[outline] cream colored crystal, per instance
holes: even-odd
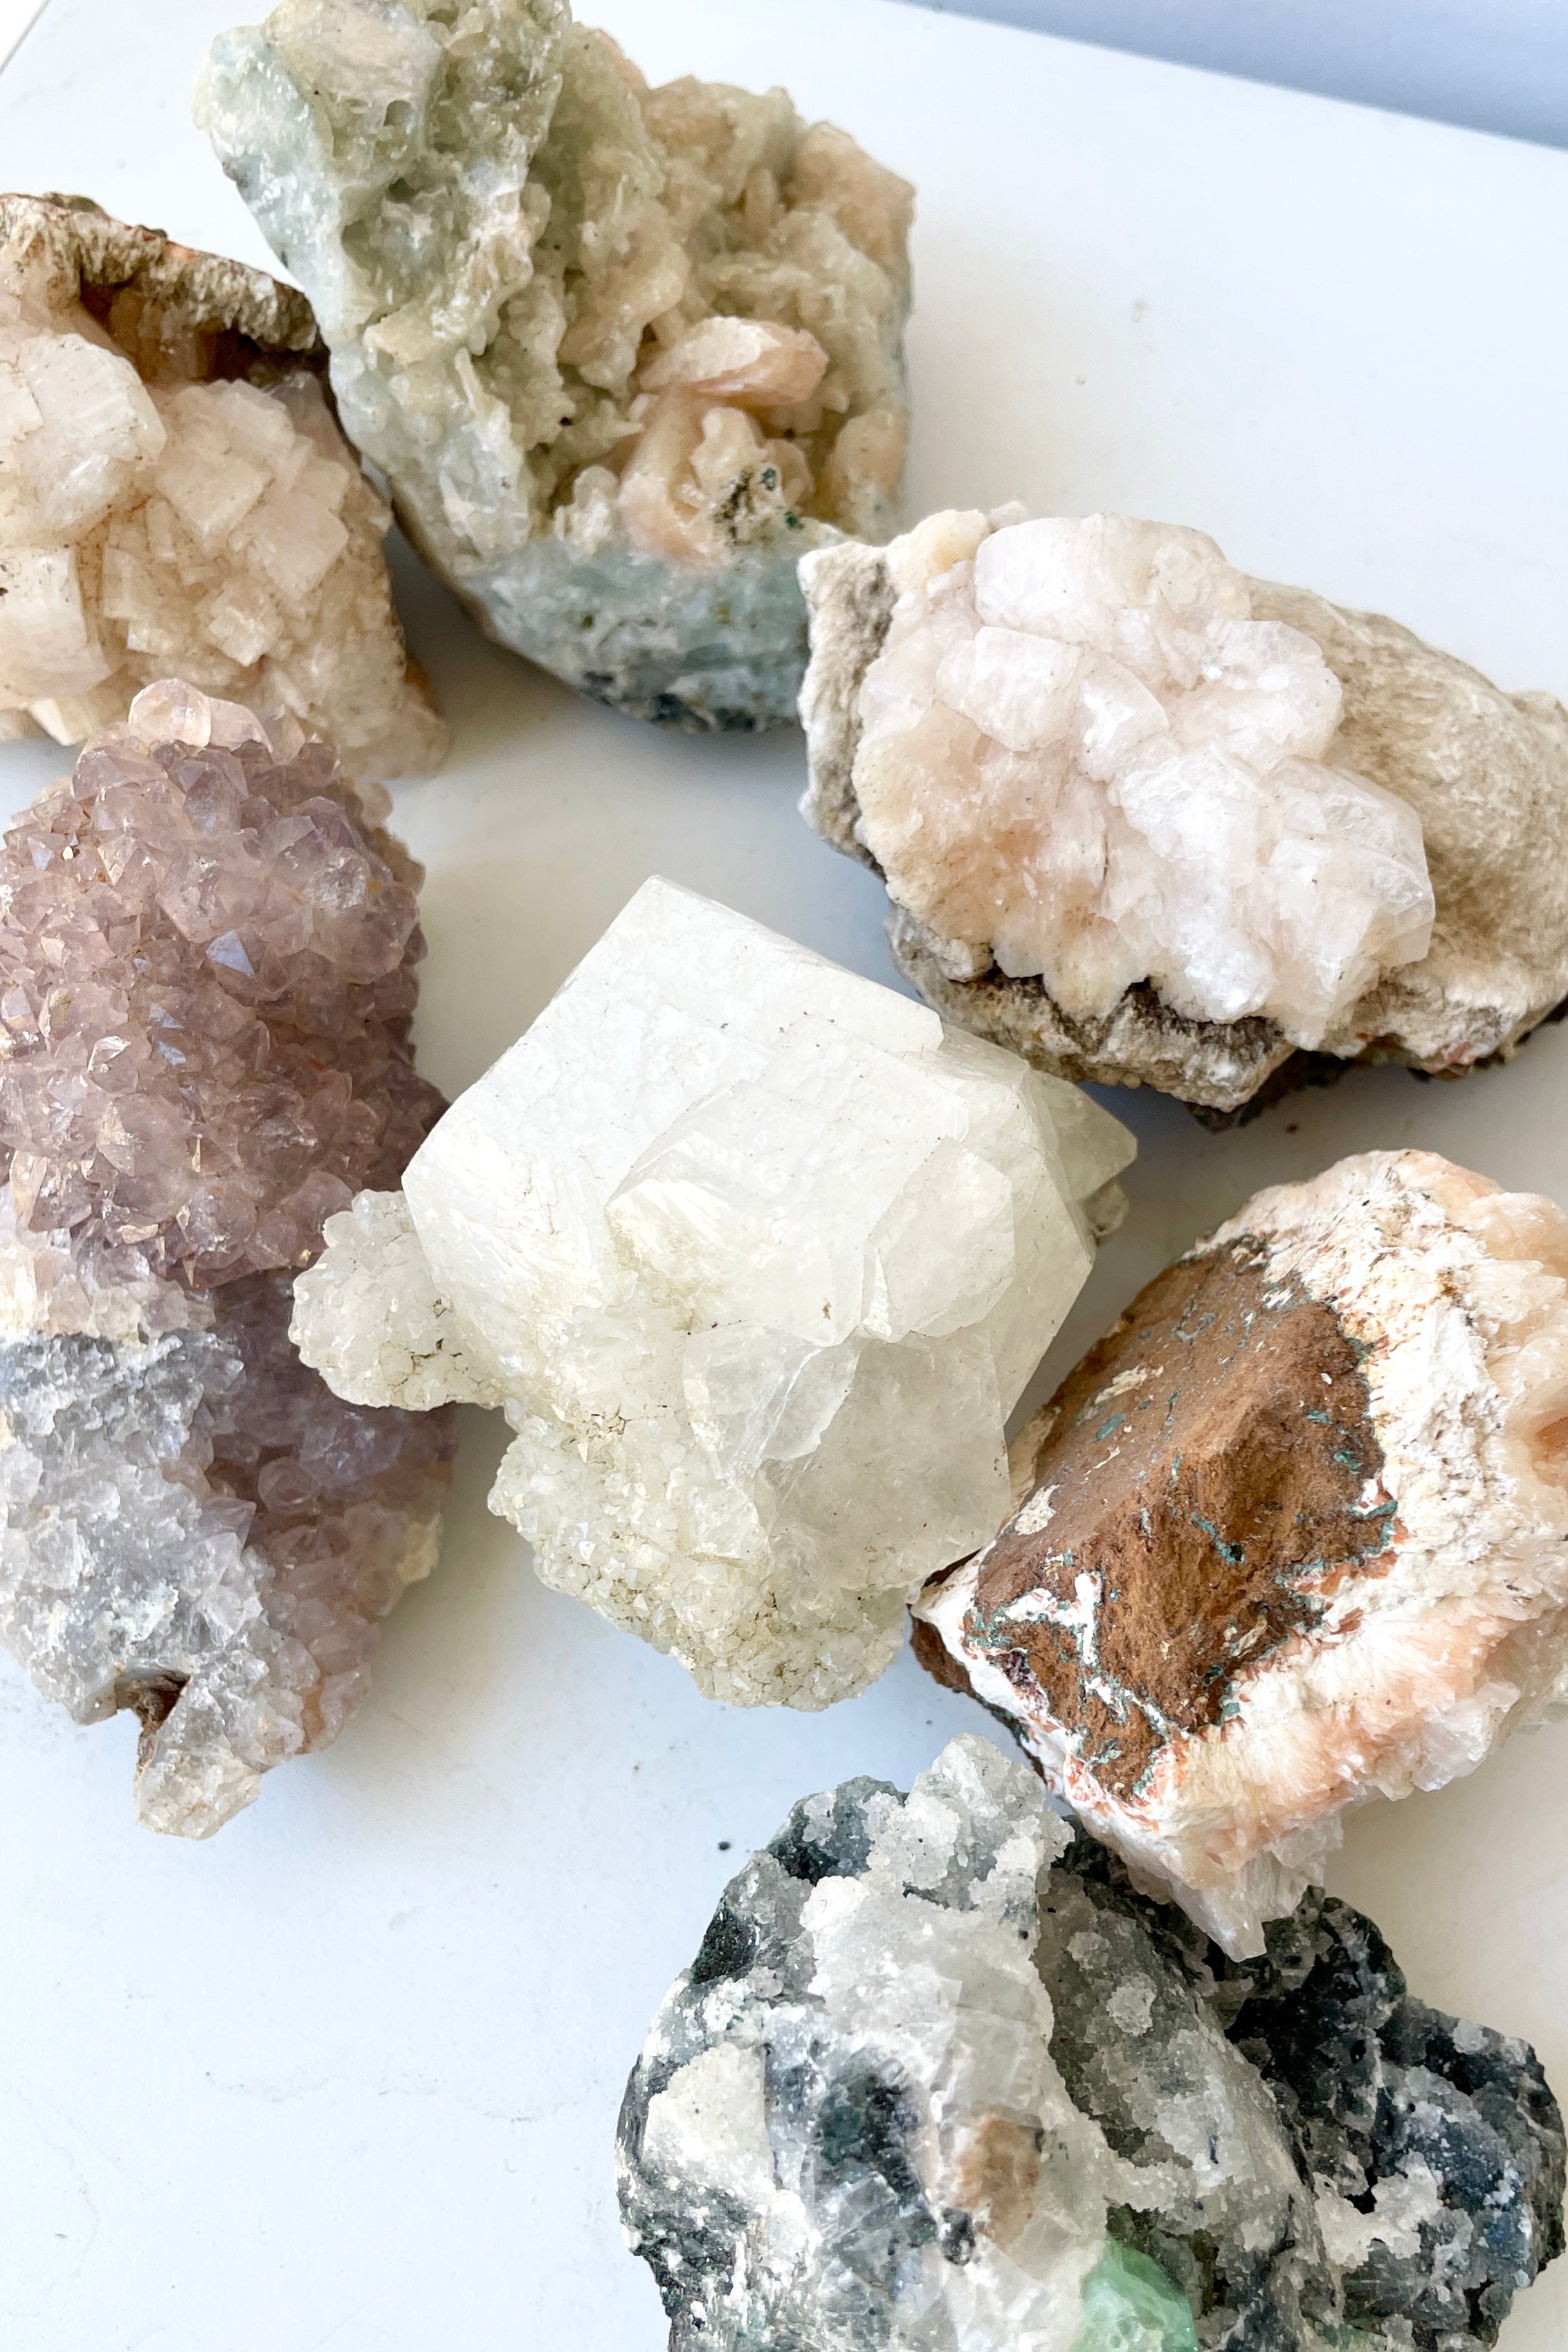
[[[68,743],[122,719],[139,688],[174,671],[220,698],[280,709],[337,742],[350,769],[364,780],[426,771],[438,762],[446,737],[423,687],[410,677],[380,544],[391,520],[338,429],[323,395],[313,322],[303,299],[252,272],[113,222],[86,204],[0,198],[0,732],[43,730]]]
[[[1568,992],[1568,717],[1544,696],[1509,697],[1386,620],[1340,613],[1315,596],[1243,577],[1201,533],[1117,517],[1026,520],[1017,509],[935,515],[883,552],[849,547],[810,554],[802,567],[813,618],[813,658],[802,698],[813,770],[804,810],[826,837],[885,875],[894,957],[940,1011],[1066,1076],[1156,1085],[1215,1110],[1235,1110],[1297,1049],[1459,1068],[1510,1047]]]
[[[760,95],[686,78],[654,89],[605,35],[574,24],[564,0],[489,0],[457,16],[428,0],[286,0],[264,24],[219,39],[198,88],[196,113],[272,245],[317,304],[346,429],[385,475],[410,535],[496,635],[604,700],[692,724],[753,726],[791,719],[805,644],[795,557],[846,530],[880,538],[889,530],[908,428],[900,340],[910,298],[906,243],[913,192],[829,124],[805,125],[781,89]]]
[[[900,1643],[904,1604],[927,1576],[982,1541],[1006,1503],[1004,1422],[1090,1268],[1095,1234],[1115,1222],[1131,1138],[1085,1097],[942,1026],[931,1013],[686,891],[647,883],[523,1038],[448,1113],[410,1165],[399,1197],[366,1194],[329,1225],[325,1255],[298,1285],[295,1335],[304,1358],[353,1402],[426,1405],[447,1396],[502,1402],[516,1431],[491,1501],[531,1541],[541,1574],[686,1663],[706,1692],[738,1703],[821,1706],[872,1681]]]

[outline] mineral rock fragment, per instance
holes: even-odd
[[[1005,1503],[1003,1423],[1122,1205],[1111,1178],[1131,1155],[1131,1138],[1084,1096],[943,1026],[931,1013],[685,890],[648,882],[519,1043],[452,1108],[408,1166],[401,1194],[370,1193],[329,1223],[325,1255],[297,1287],[296,1343],[340,1395],[370,1404],[426,1405],[444,1396],[503,1404],[516,1432],[490,1501],[532,1544],[540,1574],[685,1663],[706,1693],[735,1702],[819,1707],[867,1686],[897,1648],[905,1597],[984,1537]]]
[[[439,761],[445,733],[423,686],[409,672],[380,543],[391,520],[338,428],[322,394],[323,352],[305,299],[256,271],[112,220],[85,199],[0,197],[0,737],[39,730],[70,743],[123,719],[138,688],[177,671],[211,694],[284,709],[337,743],[354,774],[374,779],[426,771]]]
[[[889,530],[908,429],[901,357],[912,191],[829,124],[804,125],[783,89],[762,96],[687,79],[654,89],[605,35],[574,24],[564,0],[490,0],[458,12],[419,0],[284,0],[262,26],[219,38],[197,89],[196,114],[277,253],[310,292],[331,350],[333,390],[348,434],[387,477],[404,528],[491,635],[592,696],[640,716],[701,728],[758,728],[793,719],[806,643],[795,559],[848,531],[878,539]]]
[[[898,965],[942,1013],[1068,1078],[1153,1085],[1214,1114],[1234,1113],[1299,1055],[1396,1061],[1450,1075],[1512,1048],[1568,995],[1568,713],[1546,695],[1510,696],[1384,618],[1340,611],[1310,593],[1243,577],[1202,533],[1116,517],[1027,520],[1014,509],[935,515],[884,551],[849,546],[814,552],[803,565],[814,648],[802,701],[812,763],[804,813],[826,840],[882,874],[891,898],[889,938]]]
[[[0,1144],[9,1187],[0,1197],[0,1633],[41,1690],[86,1723],[129,1706],[142,1719],[137,1811],[151,1827],[204,1836],[255,1797],[263,1770],[333,1738],[363,1696],[378,1624],[407,1582],[433,1567],[453,1447],[450,1420],[343,1405],[299,1360],[288,1339],[293,1276],[319,1248],[321,1223],[364,1181],[394,1182],[440,1105],[412,1066],[418,871],[395,842],[366,824],[330,749],[279,715],[267,723],[176,681],[148,688],[0,840]]]
[[[670,2351],[934,2352],[1460,2352],[1492,2344],[1515,2294],[1562,2251],[1564,2142],[1561,2113],[1529,2045],[1436,2011],[1414,1996],[1373,1923],[1316,1889],[1269,1932],[1266,1955],[1233,1962],[1179,1915],[1135,1892],[1121,1864],[1054,1815],[1035,1776],[977,1739],[958,1738],[904,1797],[868,1778],[805,1800],[727,1889],[693,1962],[664,2001],[629,2082],[617,2133],[620,2198],[628,2243],[653,2269],[670,2322]]]
[[[1346,1803],[1438,1787],[1472,1768],[1510,1731],[1557,1709],[1568,1686],[1568,1217],[1548,1199],[1512,1193],[1425,1151],[1349,1158],[1312,1181],[1266,1191],[1147,1287],[1016,1443],[1016,1511],[986,1549],[922,1597],[917,1647],[943,1677],[969,1686],[1005,1720],[1087,1825],[1237,1955],[1263,1948],[1263,1922],[1289,1912],[1335,1843]]]

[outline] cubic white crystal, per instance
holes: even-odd
[[[927,1010],[691,894],[658,880],[647,884],[527,1034],[447,1114],[408,1167],[402,1197],[369,1194],[327,1225],[327,1255],[298,1285],[295,1337],[306,1360],[352,1401],[426,1406],[447,1396],[502,1402],[517,1432],[491,1501],[532,1542],[540,1574],[682,1660],[707,1693],[738,1702],[820,1706],[867,1685],[899,1644],[904,1603],[930,1574],[983,1542],[1006,1506],[1003,1424],[1121,1208],[1111,1180],[1134,1149],[1123,1129],[1077,1091],[950,1029]]]

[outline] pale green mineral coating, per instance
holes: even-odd
[[[1084,2284],[1083,2323],[1072,2352],[1198,2352],[1198,2338],[1189,2303],[1165,2273],[1150,2259],[1110,2240],[1100,2261]]]
[[[835,131],[805,130],[786,98],[681,82],[651,93],[602,36],[573,24],[565,0],[479,0],[459,15],[426,0],[287,0],[263,25],[220,37],[198,83],[195,111],[275,251],[310,295],[331,354],[331,383],[344,430],[384,476],[406,532],[491,635],[594,697],[639,715],[700,728],[759,728],[792,719],[807,646],[797,558],[844,535],[887,536],[905,412],[900,337],[909,298],[903,244],[910,193]],[[773,322],[814,335],[828,356],[820,394],[798,411],[764,413],[765,428],[798,440],[815,486],[809,494],[758,469],[711,505],[719,547],[704,567],[633,542],[618,515],[616,473],[648,407],[637,369],[690,325],[715,313]]]

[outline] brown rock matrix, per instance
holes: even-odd
[[[1248,1950],[1322,1854],[1341,1806],[1367,1794],[1436,1786],[1475,1763],[1505,1731],[1555,1706],[1568,1627],[1568,1216],[1538,1196],[1512,1195],[1426,1152],[1351,1159],[1312,1182],[1268,1192],[1150,1284],[1014,1447],[1016,1512],[987,1549],[926,1594],[917,1647],[942,1681],[962,1677],[1011,1727],[1091,1828],[1231,1947]]]
[[[446,733],[404,647],[381,546],[391,520],[338,427],[325,391],[326,357],[305,297],[257,271],[113,220],[84,197],[0,196],[0,737],[41,731],[69,743],[122,719],[138,688],[176,670],[209,693],[285,709],[335,741],[354,773],[374,779],[426,772],[439,762]]]
[[[299,1360],[287,1339],[294,1274],[318,1253],[322,1222],[365,1183],[394,1183],[441,1106],[412,1065],[418,867],[364,816],[329,746],[174,681],[152,688],[6,831],[0,851],[0,1143],[10,1182],[0,1210],[0,1631],[40,1686],[86,1722],[130,1706],[144,1722],[138,1808],[152,1825],[204,1835],[254,1796],[263,1769],[333,1737],[364,1692],[376,1625],[407,1581],[433,1566],[454,1443],[449,1418],[343,1406]]]

